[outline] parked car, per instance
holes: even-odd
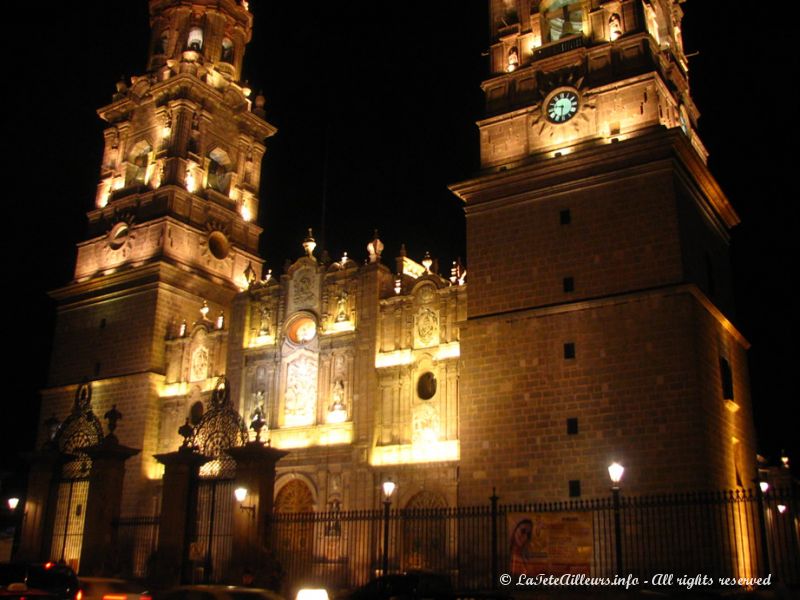
[[[45,563],[0,563],[0,587],[6,591],[5,597],[19,593],[21,586],[16,584],[24,584],[27,593],[21,595],[28,597],[37,595],[42,596],[49,596],[56,600],[82,600],[82,593],[78,579],[73,570],[68,566],[50,562]]]
[[[387,600],[391,599],[404,600],[453,600],[453,591],[448,576],[438,573],[419,571],[414,571],[398,574],[391,574],[375,578],[363,586],[344,596],[341,600]]]
[[[143,585],[134,581],[129,581],[121,579],[93,577],[80,577],[80,584],[83,594],[82,600],[152,600],[151,594],[145,589]]]
[[[43,590],[31,589],[25,583],[19,582],[15,582],[4,586],[0,586],[0,600],[57,600],[57,596]]]
[[[187,585],[170,589],[157,595],[157,600],[284,600],[284,598],[276,593],[266,589],[233,586],[215,585]]]
[[[404,573],[388,575],[376,578],[360,588],[342,596],[337,596],[337,600],[511,600],[510,596],[502,591],[477,591],[461,592],[453,590],[449,578],[446,574],[423,571],[412,571]]]

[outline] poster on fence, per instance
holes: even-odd
[[[510,573],[518,575],[525,574],[529,576],[540,574],[553,575],[590,573],[593,540],[591,513],[567,512],[565,513],[509,513],[508,517]]]

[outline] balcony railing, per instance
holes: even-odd
[[[585,46],[585,40],[583,36],[578,35],[569,37],[536,49],[532,52],[532,60],[535,61],[546,58]]]

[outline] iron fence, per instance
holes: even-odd
[[[116,542],[114,550],[116,555],[114,568],[113,572],[128,578],[137,578],[142,579],[148,576],[154,554],[157,546],[159,522],[158,517],[146,516],[122,518],[114,523]]]
[[[389,517],[388,571],[393,572],[421,569],[447,573],[458,590],[495,589],[500,574],[570,573],[612,578],[617,574],[631,575],[644,584],[660,572],[679,576],[707,575],[720,587],[720,578],[771,576],[773,582],[800,583],[800,523],[796,496],[788,490],[772,490],[767,494],[745,490],[710,493],[693,493],[621,498],[617,513],[612,498],[549,503],[501,504],[496,500],[484,506],[390,510]],[[282,572],[283,590],[291,590],[307,581],[322,582],[333,590],[360,586],[382,571],[384,511],[378,510],[275,514],[272,519],[270,544]],[[615,525],[619,517],[619,541]]]

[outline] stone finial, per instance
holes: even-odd
[[[77,388],[73,407],[73,413],[82,413],[91,410],[92,388],[91,383],[85,379]]]
[[[261,432],[266,424],[266,422],[263,417],[263,413],[260,405],[253,410],[252,417],[250,428],[254,430],[256,434],[256,442],[261,442]]]
[[[104,418],[107,420],[108,424],[109,437],[114,436],[114,433],[117,427],[118,422],[123,416],[121,412],[117,409],[117,405],[113,404],[110,410],[109,410],[104,414]]]
[[[194,428],[190,424],[189,418],[187,417],[184,424],[178,429],[178,434],[182,436],[183,440],[181,447],[184,448],[189,448],[191,440],[194,434]]]
[[[367,245],[367,249],[369,257],[369,263],[376,263],[380,262],[381,255],[384,248],[384,245],[378,236],[378,230],[376,229],[374,230],[373,239]]]
[[[47,433],[48,439],[49,442],[53,442],[55,438],[61,423],[57,417],[53,414],[47,419],[43,423],[44,426]]]
[[[313,236],[312,228],[308,228],[308,233],[302,244],[302,246],[305,252],[307,257],[313,258],[313,253],[316,246],[316,242]]]
[[[209,312],[210,309],[206,300],[203,300],[203,304],[200,310],[202,320],[207,320],[207,316]]]
[[[424,267],[426,271],[426,274],[430,274],[431,272],[430,268],[433,263],[433,259],[432,259],[430,254],[427,250],[422,261],[421,262]]]

